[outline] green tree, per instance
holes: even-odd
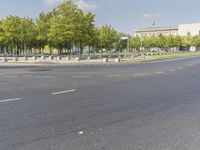
[[[141,45],[141,44],[139,36],[135,36],[137,37],[131,37],[130,42],[130,47],[132,48],[139,49]]]
[[[69,50],[75,45],[77,41],[79,41],[80,35],[81,37],[83,33],[81,28],[82,26],[82,24],[78,24],[79,20],[83,20],[79,17],[83,15],[82,14],[80,9],[78,9],[77,5],[75,5],[73,1],[66,1],[62,3],[52,11],[53,16],[52,17],[50,20],[50,25],[48,37],[50,42],[52,42],[54,47],[58,48],[60,54],[61,52],[62,48],[67,49],[69,54]]]
[[[4,31],[3,30],[2,21],[0,19],[0,51],[3,50],[3,49],[5,45],[4,40],[5,40],[4,37]]]
[[[129,40],[128,42],[129,39],[127,39],[130,38],[129,35],[128,35],[124,33],[118,32],[117,35],[116,40],[113,45],[114,45],[114,49],[116,49],[116,50],[121,52],[121,50],[124,50],[128,48],[128,44]],[[128,38],[126,39],[123,40],[122,37],[126,37]]]
[[[40,50],[40,53],[43,53],[43,50],[46,45],[48,45],[48,36],[50,25],[50,20],[52,16],[52,13],[47,13],[47,14],[43,12],[42,13],[41,12],[36,20],[35,31],[36,29],[36,41],[37,39],[36,44],[37,48],[41,49]]]
[[[181,41],[182,41],[182,45],[183,47],[187,47],[192,46],[192,36],[182,36]]]
[[[196,36],[192,37],[192,40],[191,45],[194,46],[199,47],[200,45],[200,36]]]
[[[15,47],[18,46],[19,46],[20,40],[20,35],[23,29],[22,29],[20,25],[21,23],[21,18],[16,16],[8,16],[7,18],[3,19],[2,24],[3,36],[4,42],[6,46],[6,49],[7,53],[14,53]]]
[[[31,18],[21,18],[20,29],[21,27],[20,35],[20,39],[21,47],[23,50],[23,54],[27,53],[32,54],[32,47],[34,47],[36,39],[36,36],[35,25],[32,20]]]
[[[168,35],[170,36],[166,36],[166,46],[167,48],[172,47],[179,47],[182,45],[181,41],[181,37],[180,36]]]
[[[117,31],[109,25],[104,25],[106,26],[102,26],[99,31],[99,37],[100,47],[107,50],[110,50],[115,47],[114,46],[113,44],[119,40],[118,38]]]

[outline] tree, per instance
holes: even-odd
[[[119,51],[123,50],[128,48],[128,44],[129,40],[128,42],[129,38],[128,40],[129,36],[130,35],[126,35],[128,34],[118,32],[117,35],[116,40],[113,45],[115,47],[113,48]],[[127,37],[127,39],[123,40],[122,41],[122,37]]]
[[[91,13],[87,13],[87,14],[83,16],[82,27],[83,33],[81,38],[80,39],[80,43],[84,42],[84,44],[89,46],[89,54],[91,50],[92,49],[90,49],[92,45],[94,49],[94,44],[98,42],[97,35],[98,32],[95,27],[94,20],[95,15],[94,15]],[[81,52],[82,54],[82,49]]]
[[[182,44],[183,47],[187,47],[192,46],[192,36],[184,36],[181,38]]]
[[[150,37],[145,37],[144,39],[144,43],[143,41],[144,45],[145,48],[159,47],[163,47],[164,45],[163,41],[164,43],[163,37],[159,36],[154,36]]]
[[[166,36],[166,46],[167,48],[172,47],[179,47],[182,45],[181,41],[181,37],[180,36],[168,35],[170,36]]]
[[[99,37],[100,47],[107,50],[110,50],[115,47],[114,46],[113,44],[116,42],[117,42],[118,38],[117,31],[110,26],[108,25],[104,25],[106,26],[102,26],[99,31]]]
[[[14,53],[14,47],[18,46],[20,42],[20,36],[22,29],[20,25],[21,23],[21,18],[16,16],[8,16],[7,18],[2,21],[2,26],[4,42],[6,46],[6,49],[8,53]]]
[[[200,36],[194,36],[192,39],[192,41],[191,45],[194,46],[199,47],[200,45]]]
[[[2,51],[4,46],[5,46],[4,39],[5,41],[4,36],[4,31],[3,30],[2,21],[0,19],[0,51]]]
[[[43,11],[42,14],[41,12],[36,20],[36,24],[35,26],[36,34],[37,46],[40,50],[40,53],[44,53],[43,52],[44,47],[48,44],[48,36],[50,25],[50,20],[52,17],[52,13],[47,13],[46,15]]]
[[[135,36],[137,37],[131,37],[130,42],[130,47],[132,48],[139,49],[141,45],[141,44],[139,36]]]
[[[75,5],[73,1],[66,1],[62,3],[52,11],[53,15],[51,19],[50,20],[50,25],[48,37],[50,42],[52,42],[54,47],[58,48],[60,53],[63,48],[68,50],[72,48],[74,44],[78,41],[80,35],[81,36],[82,35],[82,31],[80,31],[80,29],[82,26],[82,24],[77,24],[78,21],[83,19],[80,18],[81,12],[80,13],[81,10]]]
[[[33,19],[27,18],[21,18],[20,28],[21,28],[20,36],[20,40],[21,46],[23,50],[23,54],[27,53],[25,52],[32,53],[32,51],[31,50],[35,43],[36,39],[35,25],[32,20]]]

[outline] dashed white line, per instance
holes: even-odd
[[[186,66],[191,67],[195,64],[190,64]]]
[[[12,98],[14,99],[10,99],[0,100],[0,104],[1,103],[9,102],[22,100],[22,98]]]
[[[33,77],[33,75],[26,75],[23,77]]]
[[[18,78],[20,76],[0,76],[3,78]]]
[[[149,74],[146,73],[143,73],[139,74],[134,74],[134,76],[144,76]]]
[[[182,67],[177,68],[180,70],[181,70],[184,68]]]
[[[120,77],[122,75],[106,75],[106,77]]]
[[[57,95],[67,93],[76,92],[76,90],[75,89],[71,89],[71,90],[62,91],[50,93],[53,95]]]
[[[36,78],[54,78],[54,76],[36,76]]]
[[[162,74],[166,72],[163,71],[159,71],[161,72],[156,72],[156,74]]]
[[[72,76],[72,78],[90,78],[92,76]]]
[[[175,70],[176,69],[171,69],[170,72],[174,72]]]

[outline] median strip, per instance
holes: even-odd
[[[10,99],[0,100],[0,104],[1,103],[9,102],[22,100],[22,98],[12,98],[14,99]]]
[[[57,95],[67,93],[76,92],[76,90],[75,89],[71,89],[71,90],[62,91],[51,93],[53,95]]]

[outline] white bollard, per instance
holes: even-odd
[[[108,62],[108,58],[103,58],[102,61],[106,63]]]
[[[45,56],[43,54],[41,57],[42,60],[45,60]]]
[[[80,61],[80,57],[76,57],[75,59],[76,61]]]
[[[57,56],[57,60],[62,60],[61,56]]]
[[[72,60],[71,59],[71,58],[72,57],[68,56],[64,58],[68,61]]]
[[[28,57],[26,56],[23,58],[26,62],[28,59]]]
[[[115,58],[115,62],[118,63],[122,60],[119,58]]]
[[[15,62],[18,61],[18,57],[14,57],[14,60]]]
[[[53,56],[49,56],[49,60],[53,60]]]
[[[37,56],[33,56],[33,60],[36,61],[37,60]]]
[[[5,62],[9,61],[8,60],[7,57],[3,57],[2,61]]]

